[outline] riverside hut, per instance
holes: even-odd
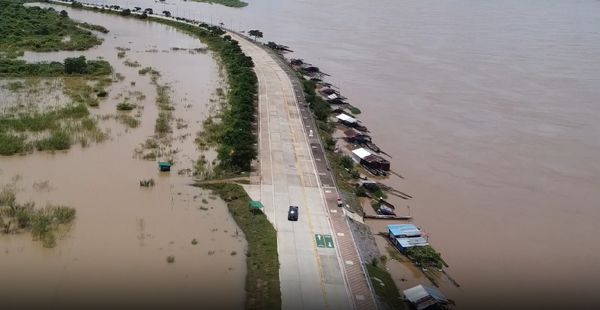
[[[349,127],[355,127],[358,122],[358,120],[346,114],[340,113],[342,114],[337,115],[336,118],[340,123]]]
[[[405,298],[410,302],[412,306],[418,310],[430,309],[434,309],[442,307],[449,304],[450,302],[440,291],[434,288],[419,285],[403,291]]]
[[[364,148],[359,148],[352,151],[352,157],[354,161],[362,165],[366,168],[376,171],[381,171],[385,172],[390,171],[390,162],[379,156],[373,154]]]
[[[344,139],[348,142],[353,143],[362,144],[373,141],[372,140],[372,138],[368,135],[361,133],[351,128],[343,131],[345,136]]]
[[[427,239],[422,236],[421,230],[412,224],[393,224],[388,226],[388,236],[390,240],[396,247],[401,253],[405,253],[407,249],[414,247],[425,246],[429,245]]]

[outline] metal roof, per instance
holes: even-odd
[[[419,228],[412,224],[391,224],[393,225],[388,225],[388,229],[390,233],[397,237],[403,236],[416,237],[421,236],[421,232]]]
[[[426,287],[419,285],[403,291],[404,296],[419,310],[424,309],[437,303],[447,303],[448,301],[446,297],[438,290],[434,288]]]
[[[356,119],[347,115],[342,113],[342,114],[337,115],[336,118],[343,121],[351,123],[356,123],[357,121]]]
[[[400,238],[396,238],[396,241],[404,248],[409,248],[419,246],[424,246],[429,245],[428,241],[423,237],[418,236],[420,237]]]
[[[358,157],[362,159],[367,157],[373,154],[370,153],[370,152],[363,148],[359,148],[352,151],[352,153]]]

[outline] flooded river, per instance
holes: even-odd
[[[119,5],[150,7],[186,17],[203,19],[238,29],[261,29],[267,39],[291,46],[296,56],[320,66],[351,102],[363,110],[361,118],[371,130],[376,143],[392,156],[392,167],[406,178],[389,180],[395,187],[416,197],[408,203],[415,221],[429,233],[431,242],[443,255],[461,288],[443,285],[441,290],[458,303],[459,308],[518,308],[541,306],[556,308],[590,308],[595,300],[595,286],[600,277],[600,243],[597,238],[600,215],[600,87],[600,2],[592,0],[474,1],[470,0],[422,1],[294,1],[254,0],[244,9],[229,9],[221,6],[169,0],[164,5],[150,0],[123,0]],[[140,287],[151,286],[126,260],[152,265],[166,273],[183,266],[184,261],[168,266],[163,262],[169,248],[189,247],[190,234],[166,244],[180,227],[160,216],[161,233],[170,226],[172,234],[143,249],[153,252],[151,256],[141,252],[136,235],[138,213],[151,211],[140,204],[115,203],[117,190],[128,199],[143,195],[129,185],[154,167],[152,163],[127,160],[131,147],[121,149],[107,143],[79,151],[75,149],[64,155],[33,155],[40,158],[53,156],[53,160],[30,165],[31,158],[2,159],[2,179],[20,171],[36,171],[23,176],[22,184],[30,184],[35,179],[51,179],[55,188],[51,202],[80,206],[75,226],[58,246],[61,257],[44,250],[19,241],[10,251],[11,262],[36,259],[52,261],[56,269],[34,270],[44,274],[64,270],[60,283],[76,284],[80,272],[100,282],[111,274],[132,274],[136,281],[112,283]],[[201,273],[208,282],[189,276],[210,287],[195,290],[199,295],[211,288],[225,287],[225,260],[238,260],[232,276],[241,279],[241,258],[224,254],[207,257],[202,247],[197,270],[190,265],[180,272]],[[111,18],[111,24],[96,20],[101,24],[118,26],[138,44],[154,39],[166,49],[178,33],[165,27]],[[117,234],[118,226],[107,228],[94,217],[110,217],[111,212],[101,212],[91,205],[127,213],[116,217],[131,234]],[[67,254],[82,248],[104,259],[95,261],[96,266],[79,267],[84,258]],[[208,219],[194,219],[200,223],[197,238],[210,234]],[[95,156],[105,165],[91,168],[82,161]],[[100,151],[107,148],[106,154],[120,150],[123,159],[115,162]],[[159,188],[145,194],[149,204],[155,206]],[[58,191],[74,186],[79,195],[58,195]],[[49,257],[23,255],[18,251],[37,251]],[[114,136],[117,144],[123,139],[142,140],[130,135]],[[86,169],[94,169],[95,181],[87,182]],[[206,259],[224,268],[203,268]],[[20,272],[15,268],[8,269],[12,278]],[[18,282],[12,288],[23,288],[27,281]],[[241,282],[231,281],[232,286],[241,290]],[[118,1],[94,0],[101,5]],[[129,174],[122,166],[140,172]],[[78,174],[61,177],[64,171]],[[127,251],[120,257],[115,251]]]
[[[600,2],[594,0],[566,1],[555,0],[509,1],[433,0],[368,2],[359,0],[305,1],[255,0],[242,9],[170,0],[163,4],[140,0],[125,0],[120,3],[170,11],[181,16],[199,18],[239,29],[261,29],[267,39],[291,46],[296,56],[313,63],[332,76],[329,81],[341,87],[341,92],[363,111],[361,118],[372,132],[376,143],[392,156],[392,167],[406,178],[389,181],[401,190],[416,197],[408,203],[415,222],[430,234],[432,244],[442,252],[461,288],[443,285],[442,290],[458,302],[459,308],[478,308],[489,304],[513,308],[537,305],[550,305],[554,308],[589,307],[594,300],[596,283],[600,278],[600,245],[598,241],[600,214],[600,21]]]
[[[58,60],[81,54],[92,60],[99,56],[109,61],[122,77],[108,88],[109,98],[100,102],[100,108],[90,110],[95,116],[116,115],[116,103],[140,93],[146,95],[135,102],[142,108],[129,113],[141,113],[139,128],[129,128],[111,118],[99,122],[100,126],[109,131],[108,141],[83,147],[77,145],[65,152],[48,153],[36,152],[30,155],[0,158],[0,184],[15,183],[19,202],[32,201],[42,207],[50,203],[75,207],[77,214],[73,224],[59,233],[56,247],[48,249],[32,239],[31,234],[0,235],[0,298],[4,308],[55,307],[88,307],[92,304],[98,308],[166,308],[171,307],[242,308],[244,300],[245,266],[245,240],[227,210],[225,202],[203,190],[189,186],[193,179],[185,174],[200,154],[194,146],[193,139],[214,105],[215,91],[221,84],[220,70],[212,56],[201,42],[167,26],[109,15],[66,9],[73,19],[106,26],[110,30],[102,45],[85,52],[65,52],[44,54],[26,53],[24,57],[29,61]],[[159,173],[156,161],[141,160],[134,150],[154,133],[154,126],[158,111],[155,101],[156,90],[149,77],[138,74],[138,70],[149,65],[160,72],[158,83],[170,86],[170,96],[175,108],[173,115],[179,125],[174,124],[172,148],[177,150],[172,173]],[[140,188],[139,179],[156,180],[156,187]],[[133,67],[123,64],[126,59],[139,62],[142,67]],[[125,58],[117,58],[117,47],[127,49]],[[167,256],[175,257],[175,263],[167,263]],[[207,158],[215,157],[209,151]]]

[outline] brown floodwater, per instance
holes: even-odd
[[[194,146],[193,140],[203,121],[214,109],[215,89],[222,86],[221,72],[211,54],[188,50],[206,47],[201,42],[167,26],[109,15],[66,9],[72,18],[107,27],[110,31],[104,38],[102,45],[85,52],[26,53],[24,58],[30,61],[55,60],[82,54],[90,60],[100,56],[109,61],[124,78],[108,87],[109,98],[100,102],[100,108],[90,110],[97,116],[116,115],[116,103],[128,98],[142,108],[129,113],[141,113],[140,127],[131,129],[111,118],[98,122],[111,136],[107,141],[83,147],[76,145],[66,152],[36,152],[27,156],[0,157],[0,184],[16,183],[18,201],[34,201],[39,208],[51,203],[70,206],[77,210],[77,217],[70,226],[59,231],[56,248],[44,248],[27,233],[0,236],[0,299],[4,308],[93,306],[99,308],[160,308],[173,307],[242,308],[244,300],[246,242],[222,200],[201,189],[189,186],[193,178],[178,171],[190,168],[201,153]],[[158,111],[155,103],[156,91],[148,76],[138,75],[139,68],[129,67],[123,64],[126,58],[154,68],[162,74],[157,83],[171,86],[171,99],[175,107],[174,118],[179,119],[180,127],[174,122],[172,149],[179,151],[174,156],[175,164],[171,173],[159,173],[156,161],[141,160],[134,150],[154,133],[154,124]],[[28,98],[27,91],[15,95],[3,97],[2,104],[9,105],[13,101],[31,102],[47,93],[53,105],[64,99],[53,88],[61,85],[42,82],[38,86],[41,90]],[[141,188],[138,180],[152,178],[157,182],[153,188]],[[117,46],[129,49],[124,58],[117,58]],[[135,100],[137,92],[145,94],[145,99]],[[213,151],[204,153],[209,160],[215,157]],[[172,255],[176,261],[170,264],[165,260]],[[173,46],[184,50],[173,51]]]
[[[429,233],[431,242],[450,264],[449,273],[462,285],[459,289],[444,285],[441,290],[457,301],[459,308],[549,306],[553,308],[590,308],[596,300],[595,286],[600,277],[600,243],[597,239],[600,229],[600,157],[600,2],[593,0],[567,1],[553,0],[509,1],[433,0],[366,2],[362,0],[302,1],[255,0],[242,9],[171,0],[164,4],[141,0],[125,0],[118,3],[167,10],[180,16],[199,18],[239,29],[261,29],[267,39],[288,45],[296,52],[292,55],[313,63],[332,76],[329,81],[341,87],[341,92],[363,111],[360,117],[370,129],[376,143],[392,156],[392,167],[406,179],[390,179],[389,183],[416,197],[409,202],[393,201],[399,205],[409,205],[415,222]],[[108,0],[94,0],[98,3],[112,3]],[[405,289],[413,282],[399,285]]]

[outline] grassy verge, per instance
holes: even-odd
[[[280,289],[276,231],[263,213],[250,210],[249,205],[250,199],[242,187],[234,184],[208,184],[201,187],[209,189],[226,201],[229,210],[238,225],[245,234],[248,245],[248,249],[246,261],[247,266],[246,285],[246,309],[281,309],[281,296]]]
[[[367,264],[367,270],[374,289],[378,297],[392,309],[408,309],[402,298],[399,291],[389,273],[383,268],[379,266],[376,262],[375,264]]]
[[[212,4],[218,4],[230,7],[239,8],[244,7],[248,5],[248,3],[238,0],[192,0],[190,1],[198,2],[202,2]]]

